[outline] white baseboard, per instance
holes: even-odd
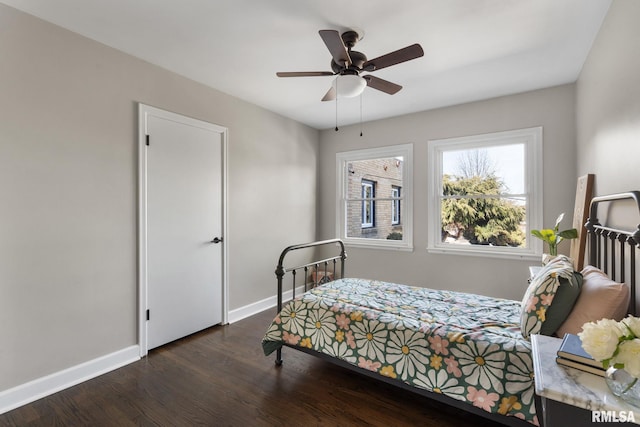
[[[83,363],[29,382],[4,391],[0,391],[0,414],[4,413],[16,408],[98,376],[136,361],[140,359],[140,352],[138,344]]]
[[[230,310],[228,314],[228,321],[230,324],[241,320],[263,311],[277,306],[277,296],[276,295],[264,299],[233,310]],[[292,299],[293,292],[290,290],[283,293],[283,302],[288,301]],[[305,291],[303,286],[296,287],[296,295],[300,295]],[[274,318],[276,313],[274,312]]]
[[[75,366],[0,392],[0,414],[4,413],[47,396],[121,367],[140,359],[140,349],[138,345],[132,346]],[[229,311],[228,316],[229,323],[233,323],[268,309],[276,307],[277,303],[277,295]],[[289,301],[294,293],[290,290],[283,293],[283,301]],[[304,286],[296,287],[296,296],[304,293]]]

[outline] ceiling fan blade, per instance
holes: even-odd
[[[319,33],[325,44],[330,52],[332,56],[334,61],[338,64],[342,66],[347,66],[351,64],[351,59],[345,46],[341,36],[339,32],[335,30],[320,30]]]
[[[332,86],[322,99],[321,101],[328,101],[335,100],[336,96],[336,91],[334,87],[335,86]]]
[[[392,95],[396,93],[402,89],[402,86],[396,84],[386,80],[370,75],[362,76],[367,82],[367,86],[379,90],[388,94]]]
[[[275,74],[279,77],[302,77],[323,76],[333,76],[334,74],[333,72],[325,71],[320,71],[316,72],[278,72]]]
[[[404,62],[421,57],[425,54],[422,48],[419,44],[413,44],[413,45],[406,47],[370,60],[363,64],[362,69],[366,71],[374,71]]]

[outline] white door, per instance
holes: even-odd
[[[146,322],[147,350],[164,344],[222,322],[223,318],[223,271],[222,160],[224,128],[164,112],[160,115],[145,114],[147,142],[144,147],[146,155],[146,260],[147,302]]]

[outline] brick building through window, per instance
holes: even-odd
[[[384,158],[352,161],[348,163],[347,204],[347,236],[357,238],[386,239],[402,240],[402,227],[401,215],[403,202],[402,198],[403,160],[399,158]]]

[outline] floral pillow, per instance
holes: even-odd
[[[579,295],[582,282],[582,275],[574,271],[572,261],[567,257],[561,254],[549,262],[540,270],[532,280],[523,298],[521,306],[521,334],[526,338],[533,334],[552,335],[566,319]],[[551,305],[555,300],[555,305]]]

